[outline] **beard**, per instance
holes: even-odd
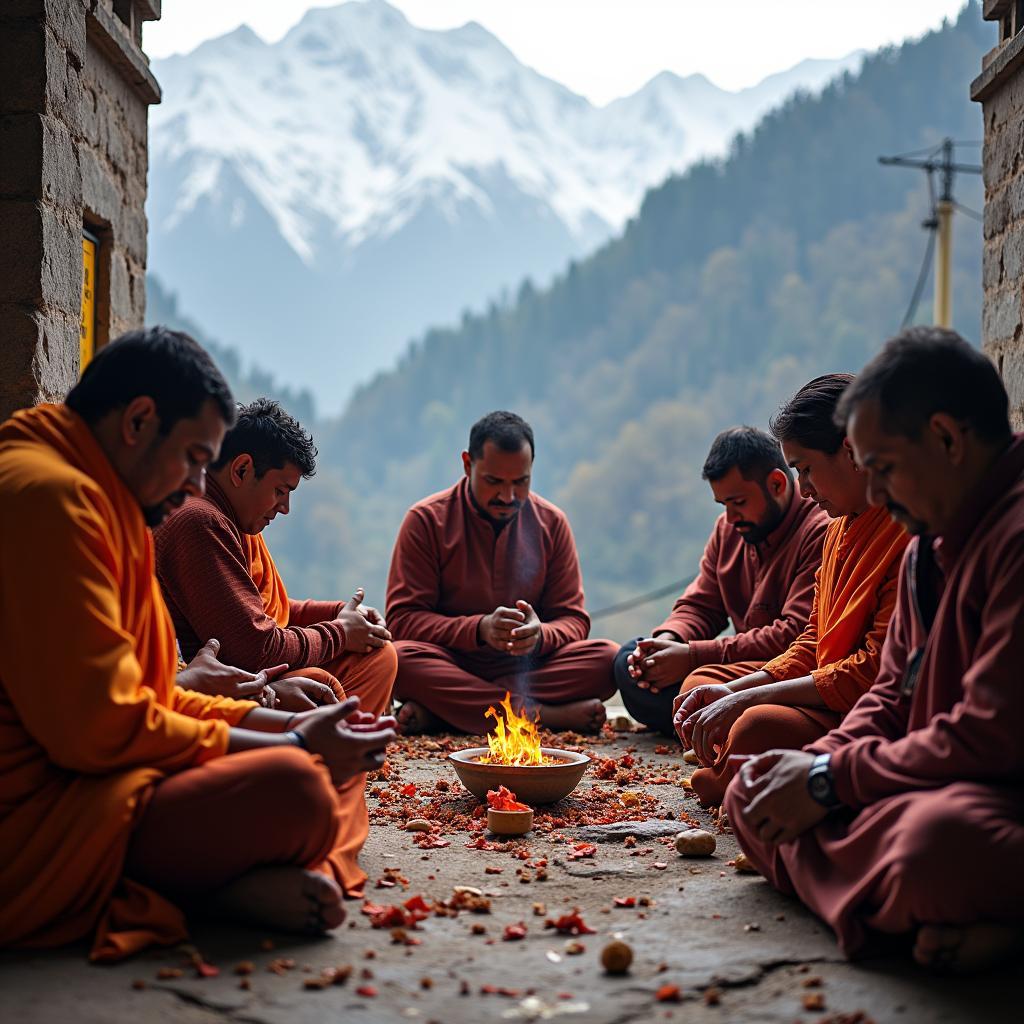
[[[150,529],[154,529],[162,523],[172,512],[183,504],[188,496],[184,490],[175,492],[158,505],[142,506],[142,512],[145,523]]]
[[[748,521],[739,521],[734,526],[745,543],[756,546],[764,542],[778,527],[785,517],[787,508],[769,494],[766,488],[762,488],[767,503],[767,507],[765,515],[760,522]]]
[[[926,523],[912,516],[905,507],[895,502],[889,501],[886,505],[889,515],[900,524],[913,536],[925,536],[929,531]]]

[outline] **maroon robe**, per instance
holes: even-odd
[[[675,603],[668,617],[653,633],[671,632],[687,643],[695,666],[743,662],[762,663],[783,653],[805,629],[811,611],[816,573],[822,561],[823,540],[829,517],[816,504],[794,492],[782,523],[759,545],[748,544],[722,513],[718,518],[704,550],[698,574]],[[735,634],[721,636],[731,620]]]
[[[773,886],[794,894],[832,926],[845,953],[856,953],[871,930],[899,934],[924,924],[962,925],[987,921],[1019,921],[1024,915],[1024,795],[1020,786],[1024,773],[1024,628],[1024,437],[1016,438],[978,489],[968,497],[953,526],[933,543],[934,563],[928,558],[929,541],[916,539],[909,548],[877,682],[856,704],[839,727],[805,749],[813,753],[831,752],[837,794],[844,806],[793,842],[772,846],[752,834],[741,816],[749,796],[739,776],[727,792],[726,807],[742,847]],[[924,622],[931,607],[935,617],[929,631]]]
[[[514,519],[498,528],[473,504],[465,477],[459,483],[414,505],[407,513],[396,540],[388,579],[387,620],[396,642],[399,664],[395,692],[398,699],[416,701],[454,728],[473,733],[487,732],[486,709],[511,690],[540,703],[557,704],[592,697],[606,699],[615,692],[611,666],[618,646],[608,641],[587,639],[590,621],[586,612],[578,557],[568,520],[558,508],[535,493],[529,496]],[[481,619],[500,606],[513,607],[518,599],[529,602],[542,622],[540,646],[528,657],[513,657],[481,644],[477,633]]]

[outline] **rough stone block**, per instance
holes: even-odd
[[[1010,287],[987,295],[983,310],[982,336],[984,344],[989,344],[1014,337],[1019,329],[1021,320],[1020,282],[1012,282]]]
[[[1002,374],[1010,399],[1011,408],[1015,414],[1015,425],[1019,430],[1024,424],[1022,420],[1022,410],[1024,410],[1024,346],[1011,346],[1003,353],[1002,364]]]

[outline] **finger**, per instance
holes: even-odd
[[[525,617],[522,611],[517,608],[511,608],[500,606],[494,613],[496,619],[511,619],[517,624],[525,621]]]
[[[359,709],[360,701],[357,696],[351,696],[344,699],[337,704],[325,706],[317,709],[318,713],[328,720],[340,722],[348,716]]]
[[[332,689],[325,684],[306,679],[300,686],[301,691],[312,700],[317,705],[328,705],[338,703],[338,699]]]
[[[392,640],[392,634],[385,627],[378,625],[370,625],[370,634],[386,641]]]
[[[349,601],[345,603],[344,608],[348,610],[357,611],[365,595],[365,589],[362,587],[357,587],[353,596]]]
[[[263,674],[269,679],[275,679],[290,667],[286,662],[263,670]]]
[[[367,640],[367,644],[364,653],[368,653],[374,650],[385,647],[390,641],[374,635],[370,635]]]
[[[262,694],[265,687],[265,683],[256,679],[255,681],[243,682],[236,684],[235,691],[235,696],[241,698],[255,698]]]
[[[221,645],[219,640],[215,638],[210,638],[205,643],[201,649],[196,655],[201,654],[205,651],[210,653],[215,659],[218,657]]]

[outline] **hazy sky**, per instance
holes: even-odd
[[[452,28],[474,19],[490,30],[525,63],[600,104],[634,91],[665,68],[684,75],[700,71],[723,88],[740,89],[809,57],[836,58],[860,48],[872,49],[918,35],[957,14],[966,0],[651,0],[391,0],[415,25],[426,28]],[[145,26],[144,45],[152,57],[190,50],[204,40],[228,32],[245,22],[267,41],[277,41],[309,8],[335,5],[307,0],[163,0],[163,20]]]

